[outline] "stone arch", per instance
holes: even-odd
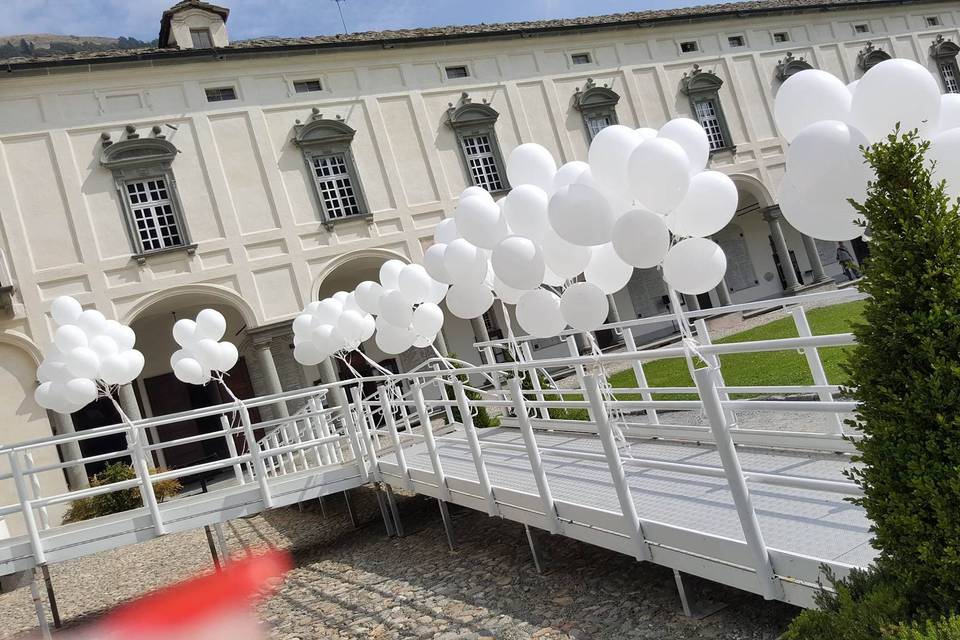
[[[730,174],[729,176],[737,187],[739,192],[753,196],[761,208],[771,206],[777,203],[767,187],[762,181],[755,177],[747,174]]]
[[[310,290],[310,300],[318,300],[325,284],[329,284],[331,277],[345,266],[358,261],[367,261],[371,263],[377,262],[379,264],[391,259],[397,259],[407,263],[411,262],[409,258],[392,250],[380,248],[370,248],[350,252],[337,256],[328,263],[313,280]]]
[[[186,296],[217,301],[232,307],[241,315],[248,328],[254,328],[259,326],[260,322],[255,311],[244,298],[235,292],[225,287],[206,283],[198,283],[179,286],[152,293],[137,301],[120,321],[125,324],[131,324],[155,306],[173,298]]]
[[[20,332],[10,329],[0,330],[0,344],[5,344],[19,349],[27,353],[38,367],[43,359],[42,351],[31,338]]]

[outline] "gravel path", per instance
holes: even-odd
[[[682,616],[671,571],[576,541],[537,532],[545,564],[545,574],[535,572],[521,525],[468,510],[452,509],[457,541],[456,552],[448,551],[435,501],[422,497],[399,497],[406,538],[386,538],[371,491],[363,488],[352,493],[362,527],[351,529],[339,496],[327,498],[328,517],[324,520],[315,501],[300,510],[288,507],[226,524],[225,529],[232,552],[274,544],[293,551],[297,566],[278,593],[260,607],[259,617],[269,628],[269,637],[284,640],[331,638],[414,639],[604,639],[641,638],[655,640],[705,638],[772,640],[778,636],[797,609],[708,582],[697,581],[707,599],[728,603],[729,607],[699,622]],[[53,566],[51,570],[63,617],[71,627],[124,600],[199,571],[212,569],[203,533],[195,530]],[[0,638],[20,636],[36,624],[27,589],[0,596]]]

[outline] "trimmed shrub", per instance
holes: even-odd
[[[893,634],[888,636],[889,640],[960,640],[960,617],[955,616],[948,618],[942,618],[936,622],[928,621],[924,625],[900,626]]]
[[[142,500],[137,487],[130,488],[98,495],[73,501],[63,519],[64,523],[76,522],[142,507]],[[136,473],[133,467],[128,464],[119,462],[110,464],[102,471],[90,478],[90,487],[102,486],[136,478]],[[152,483],[158,503],[179,493],[183,489],[178,479],[168,479]]]

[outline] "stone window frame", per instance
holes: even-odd
[[[371,221],[372,213],[367,203],[365,193],[352,150],[352,143],[357,132],[344,122],[341,116],[331,119],[324,118],[318,108],[314,107],[307,122],[302,124],[298,119],[294,127],[295,135],[292,142],[301,150],[309,180],[313,186],[313,192],[317,202],[322,225],[329,231],[335,224],[364,219]],[[340,217],[331,217],[328,213],[326,204],[315,174],[313,158],[333,155],[342,155],[358,207],[358,213]]]
[[[924,23],[926,28],[939,27],[943,26],[942,18],[938,15],[929,15],[924,17]]]
[[[570,54],[570,64],[574,66],[579,66],[593,64],[594,61],[592,53],[588,51],[577,51]]]
[[[853,23],[852,28],[855,35],[859,35],[871,33],[873,32],[869,23]]]
[[[503,194],[511,189],[507,178],[506,167],[495,127],[499,114],[485,99],[480,103],[473,103],[467,92],[463,92],[457,104],[449,103],[446,115],[446,124],[454,130],[457,146],[467,180],[467,184],[476,186],[476,182],[470,168],[464,144],[466,138],[484,135],[488,137],[494,162],[502,187],[492,194]]]
[[[677,45],[678,46],[678,50],[681,55],[686,55],[698,53],[701,51],[700,44],[697,39],[687,40],[679,41]],[[684,50],[685,45],[689,47],[688,50]],[[692,49],[688,46],[692,45]]]
[[[883,61],[890,59],[892,56],[881,48],[875,46],[872,41],[867,41],[865,47],[858,52],[857,59],[857,65],[864,73],[877,64]]]
[[[443,80],[446,82],[454,82],[473,77],[472,69],[468,63],[452,63],[443,65]],[[449,72],[453,69],[464,69],[464,75],[457,75],[451,76]]]
[[[191,240],[172,165],[179,151],[163,134],[160,126],[152,126],[151,137],[141,138],[132,124],[125,127],[126,139],[114,143],[109,133],[101,134],[100,164],[112,173],[134,259],[142,266],[149,256],[181,251],[193,256],[198,245]],[[135,216],[126,189],[127,183],[162,178],[167,188],[176,226],[181,239],[181,244],[155,249],[146,249],[136,225]]]
[[[580,112],[589,143],[594,137],[589,124],[592,119],[603,117],[609,118],[611,125],[619,124],[616,108],[621,96],[613,90],[606,84],[598,87],[592,78],[588,78],[583,88],[578,87],[573,96],[573,108]]]
[[[291,80],[291,84],[294,94],[315,93],[324,91],[324,84],[320,78],[312,77],[311,78],[297,79]],[[317,88],[310,88],[314,86]]]
[[[223,102],[232,102],[240,100],[240,95],[235,84],[224,84],[222,85],[217,85],[205,86],[203,89],[206,102],[211,104]],[[215,99],[211,99],[211,92],[222,92],[227,90],[232,91],[233,98],[219,97]]]
[[[801,71],[815,68],[802,56],[798,57],[794,57],[792,52],[788,51],[783,59],[778,60],[775,72],[775,76],[778,81],[783,82],[793,75]]]
[[[746,36],[743,34],[732,34],[726,36],[727,42],[727,47],[733,49],[742,48],[746,46],[747,44]],[[735,41],[740,43],[738,44],[734,44]]]
[[[774,44],[783,44],[788,43],[792,41],[791,35],[789,31],[779,31],[771,33],[771,38]]]
[[[722,136],[725,143],[723,147],[711,148],[710,153],[711,157],[714,153],[729,151],[734,153],[737,149],[732,137],[719,93],[724,81],[711,71],[705,71],[695,63],[692,70],[684,74],[681,80],[681,90],[688,98],[690,106],[692,119],[699,122],[697,104],[712,101]]]
[[[205,27],[201,28],[190,28],[189,30],[192,44],[194,49],[210,49],[214,48],[213,41],[212,32],[209,27]],[[198,36],[204,36],[205,35],[207,44],[198,43]]]
[[[931,43],[930,50],[930,55],[933,59],[936,65],[944,90],[950,93],[960,93],[960,91],[952,91],[949,89],[948,80],[945,67],[949,68],[952,72],[954,85],[960,84],[960,68],[957,63],[958,52],[960,54],[960,47],[952,41],[947,39],[940,33],[935,40]]]

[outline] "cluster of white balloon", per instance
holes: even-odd
[[[858,80],[846,85],[836,77],[823,70],[804,70],[790,77],[780,88],[775,100],[775,119],[780,132],[789,144],[786,156],[786,173],[779,192],[779,206],[789,223],[803,233],[823,240],[842,241],[854,239],[866,231],[856,222],[859,215],[849,203],[848,198],[861,202],[866,198],[867,181],[874,177],[859,148],[880,141],[900,126],[901,131],[917,129],[921,137],[931,141],[928,158],[936,161],[935,177],[948,180],[948,190],[954,198],[960,193],[960,137],[960,94],[941,94],[936,79],[924,66],[907,59],[889,59],[874,66]]]
[[[665,281],[680,293],[699,294],[718,286],[726,271],[726,258],[721,248],[706,237],[722,229],[734,215],[738,199],[736,186],[725,174],[705,170],[710,145],[704,129],[693,120],[678,117],[657,130],[614,125],[601,130],[590,144],[588,162],[572,161],[558,168],[551,154],[539,144],[525,143],[514,149],[507,160],[507,175],[513,187],[507,196],[497,201],[484,189],[471,186],[461,194],[453,218],[442,221],[435,230],[435,243],[426,250],[422,264],[434,280],[451,285],[445,299],[450,313],[464,319],[476,318],[491,308],[495,295],[504,303],[516,305],[517,321],[528,334],[539,337],[555,336],[568,326],[581,331],[592,331],[605,322],[609,309],[606,296],[622,289],[630,279],[634,268],[662,267]]]
[[[226,328],[226,320],[221,313],[213,309],[203,309],[198,314],[195,320],[181,319],[174,324],[172,332],[175,341],[181,347],[171,355],[170,364],[177,379],[189,384],[202,385],[232,369],[239,359],[237,347],[228,341],[222,341]]]
[[[64,414],[73,413],[97,398],[99,393],[108,394],[110,386],[126,384],[135,379],[142,371],[144,364],[144,355],[134,348],[137,337],[131,328],[116,321],[107,319],[97,310],[85,310],[73,297],[63,296],[55,299],[52,304],[52,315],[57,326],[53,343],[47,350],[37,372],[40,384],[35,391],[35,399],[40,406]]]

